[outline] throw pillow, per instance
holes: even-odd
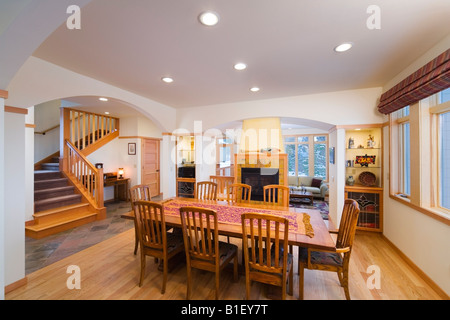
[[[313,187],[320,188],[322,180],[320,179],[315,179],[313,178],[311,183],[311,187]]]

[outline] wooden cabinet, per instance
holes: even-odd
[[[365,127],[358,129],[346,130],[346,183],[345,192],[346,198],[353,199],[357,201],[360,207],[360,213],[357,226],[359,230],[382,232],[383,206],[383,182],[382,180],[383,164],[382,143],[383,139],[381,126],[377,127]]]
[[[176,169],[177,173],[177,186],[176,184],[177,197],[186,197],[193,198],[195,194],[196,179],[195,176],[195,136],[179,136],[176,143],[177,157],[177,165]]]
[[[360,211],[357,227],[357,229],[369,231],[382,232],[383,218],[383,189],[375,187],[373,188],[369,188],[354,186],[347,186],[345,189],[345,194],[346,198],[355,200],[359,203]]]

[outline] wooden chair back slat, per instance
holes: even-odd
[[[289,206],[289,187],[288,187],[281,185],[267,185],[263,187],[263,197],[264,203],[272,205],[278,205],[286,207]]]
[[[287,257],[288,247],[288,237],[289,223],[286,218],[271,215],[255,213],[246,213],[241,216],[243,232],[243,244],[244,256],[251,270],[253,269],[270,273],[282,273],[287,261],[284,261]],[[286,254],[283,259],[283,264],[280,264],[280,251]],[[250,242],[250,248],[248,245]]]
[[[195,197],[196,199],[205,200],[217,200],[217,184],[213,182],[209,181],[201,181],[203,182],[198,182],[196,186]]]
[[[166,236],[165,227],[164,210],[162,205],[154,202],[140,200],[134,202],[134,209],[140,243],[146,247],[149,247],[154,249],[165,250]]]
[[[217,215],[215,211],[194,207],[182,207],[180,210],[180,214],[183,233],[186,249],[193,258],[214,262],[220,257],[215,253],[218,252],[218,226]]]
[[[220,200],[227,200],[228,194],[229,186],[234,183],[234,177],[232,176],[223,176],[211,175],[210,177],[210,181],[216,183],[217,185],[217,199]]]
[[[132,207],[133,209],[134,202],[140,200],[151,201],[152,196],[151,198],[150,186],[142,184],[140,185],[136,185],[130,188],[129,191],[130,199]]]
[[[251,192],[252,188],[251,186],[247,184],[236,183],[234,184],[229,185],[228,194],[227,201],[238,202],[250,202],[251,196]]]
[[[337,238],[336,243],[336,247],[339,248],[352,247],[359,214],[359,205],[355,200],[351,199],[346,199],[344,205]]]

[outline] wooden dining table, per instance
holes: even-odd
[[[171,198],[157,202],[164,204],[165,219],[166,225],[176,227],[181,227],[181,219],[179,213],[179,207],[184,206],[191,206],[212,209],[217,212],[218,219],[219,235],[242,238],[242,229],[240,215],[245,212],[257,212],[273,214],[287,217],[292,227],[289,231],[289,245],[302,247],[319,249],[331,251],[335,251],[335,243],[329,232],[329,229],[318,210],[292,207],[286,207],[267,205],[261,202],[240,203],[224,201],[201,200],[189,198]],[[121,215],[122,218],[134,220],[134,212],[132,211]]]

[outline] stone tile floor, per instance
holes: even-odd
[[[129,229],[135,227],[132,221],[121,218],[120,215],[131,210],[131,203],[122,201],[121,202],[105,204],[107,211],[107,216],[105,220],[97,221],[66,231],[41,239],[33,239],[26,236],[25,247],[25,263],[26,275],[62,259],[73,254],[112,237]]]

